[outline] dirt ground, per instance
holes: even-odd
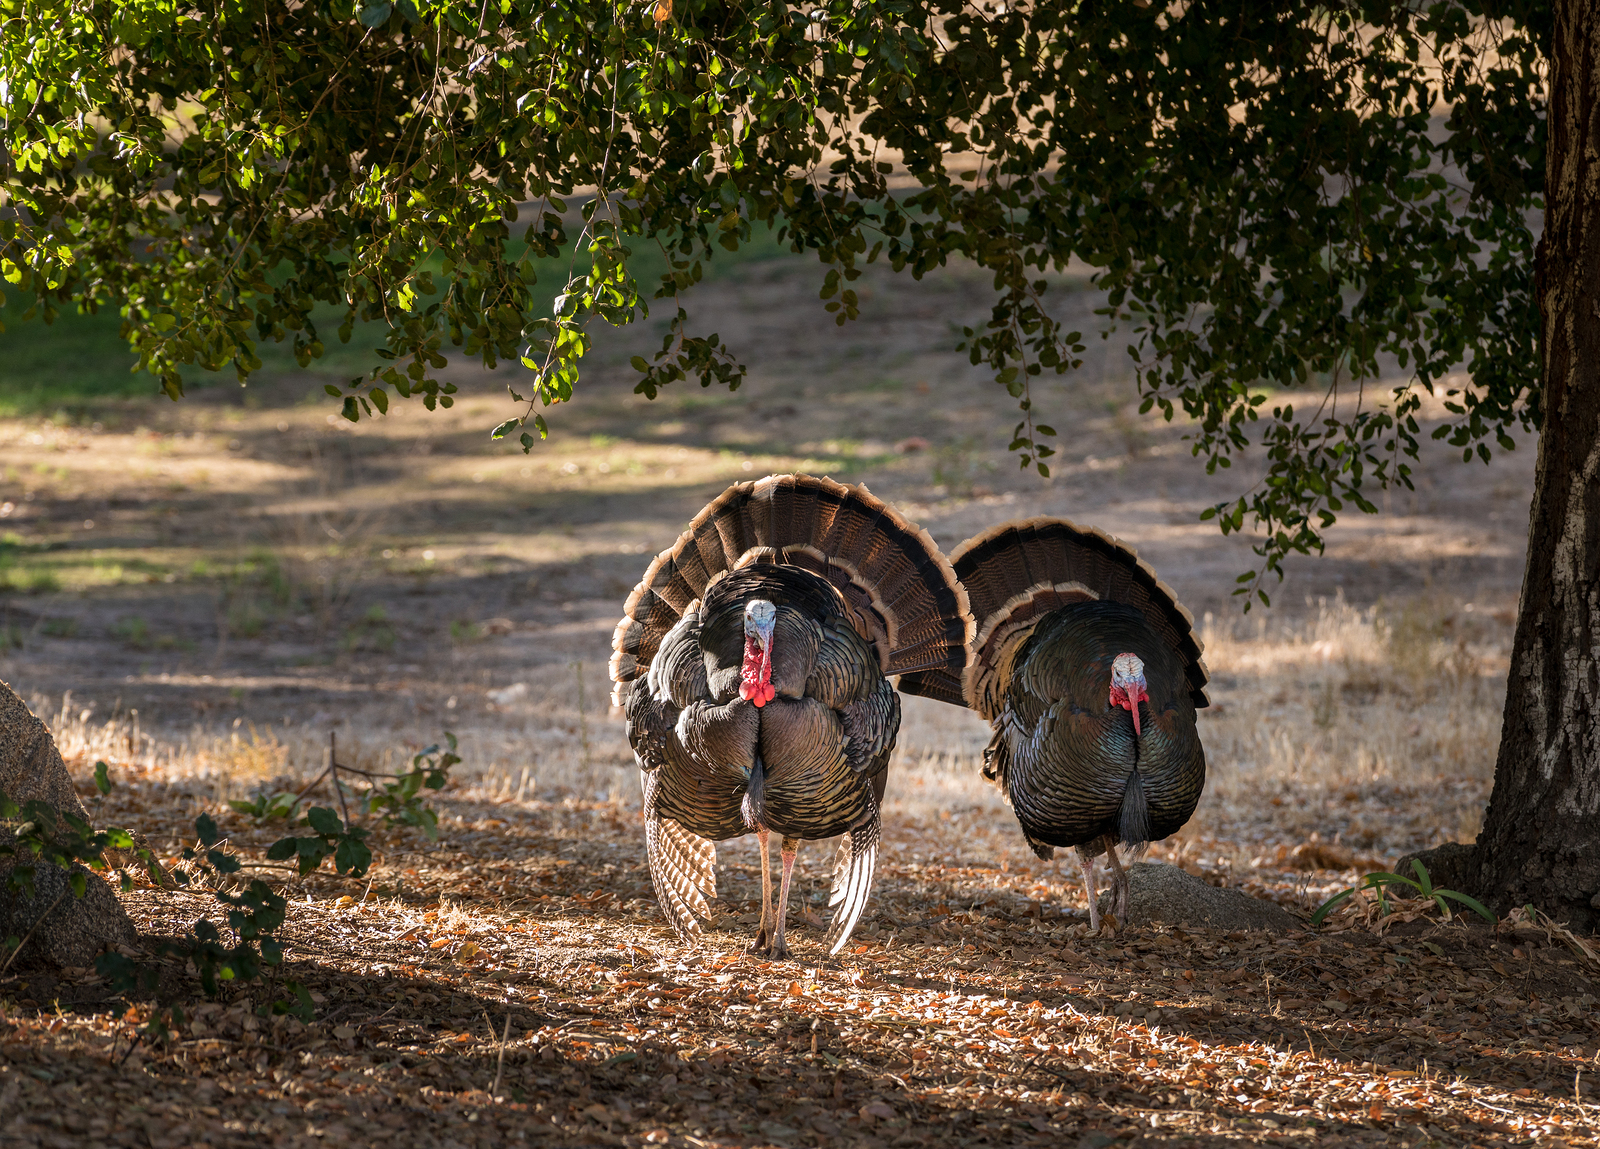
[[[268,989],[249,986],[211,1003],[180,985],[188,1026],[169,1044],[132,1040],[151,1005],[111,1008],[94,976],[12,975],[0,989],[0,1137],[40,1145],[359,1144],[867,1145],[1292,1142],[1486,1144],[1591,1143],[1597,962],[1549,924],[1378,920],[1356,906],[1316,932],[1233,934],[1143,925],[1092,938],[1070,868],[1036,860],[975,768],[985,729],[967,713],[911,698],[891,774],[887,837],[872,905],[848,952],[828,961],[819,946],[826,848],[803,852],[794,961],[771,963],[742,953],[758,907],[753,844],[725,846],[722,918],[700,943],[680,945],[656,911],[643,861],[636,782],[604,672],[620,603],[647,563],[729,481],[792,469],[868,484],[948,546],[1002,519],[1049,513],[1100,526],[1136,545],[1204,624],[1215,703],[1201,718],[1211,774],[1196,819],[1151,855],[1300,912],[1406,850],[1475,834],[1492,771],[1531,490],[1532,441],[1488,468],[1436,452],[1378,516],[1341,521],[1323,558],[1293,561],[1271,609],[1241,617],[1230,590],[1253,556],[1195,516],[1249,484],[1248,465],[1207,478],[1173,425],[1137,415],[1121,346],[1093,340],[1084,371],[1034,393],[1065,437],[1052,481],[1021,473],[1003,451],[1015,418],[1002,392],[953,350],[961,326],[985,319],[985,284],[952,270],[919,284],[869,274],[859,323],[837,329],[815,300],[814,268],[770,260],[699,288],[691,313],[733,345],[752,377],[735,395],[687,386],[650,404],[631,394],[627,358],[660,343],[652,329],[602,333],[577,402],[552,414],[553,438],[527,456],[487,441],[514,373],[471,374],[451,412],[408,407],[354,427],[336,416],[314,373],[198,390],[182,402],[111,402],[0,426],[0,673],[48,719],[85,786],[97,758],[119,783],[95,819],[136,826],[172,856],[210,811],[242,858],[292,895],[290,973],[316,991],[315,1023],[257,1017]],[[283,831],[231,811],[225,801],[302,785],[323,766],[331,733],[346,764],[391,769],[450,729],[465,760],[440,798],[441,840],[382,830],[370,884],[269,870],[263,848]],[[139,889],[126,902],[147,936],[176,935],[216,907],[209,895]],[[1078,289],[1061,306],[1094,331],[1096,296]]]

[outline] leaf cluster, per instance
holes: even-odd
[[[1407,878],[1395,873],[1379,872],[1367,874],[1359,885],[1345,889],[1324,902],[1312,915],[1309,923],[1314,927],[1320,925],[1335,907],[1361,890],[1373,890],[1377,892],[1380,917],[1390,913],[1388,898],[1398,888],[1406,898],[1414,895],[1434,902],[1447,921],[1452,916],[1447,901],[1455,901],[1478,914],[1491,924],[1495,923],[1496,917],[1474,897],[1455,891],[1434,887],[1427,870],[1422,861],[1414,859],[1412,863],[1414,878]]]
[[[285,791],[269,794],[264,790],[248,800],[230,799],[230,807],[259,821],[293,818],[305,794],[330,773],[342,802],[345,788],[338,773],[359,774],[368,780],[368,790],[356,800],[371,814],[379,814],[385,830],[397,824],[420,828],[430,840],[437,840],[437,813],[427,804],[425,791],[439,792],[448,783],[450,768],[461,762],[456,735],[446,730],[444,746],[433,744],[414,754],[409,770],[388,775],[354,770],[335,761],[300,793]],[[303,874],[317,868],[323,858],[333,856],[340,873],[359,867],[359,877],[370,863],[370,853],[362,843],[366,830],[346,827],[330,809],[311,808],[299,823],[314,830],[310,837],[287,837],[269,847],[268,858],[275,860],[299,858]]]
[[[633,362],[642,395],[684,379],[737,387],[745,368],[717,335],[693,335],[680,299],[718,251],[736,251],[761,226],[825,265],[820,294],[840,324],[860,314],[853,283],[874,260],[919,276],[959,258],[991,275],[995,299],[988,322],[964,329],[961,344],[1020,407],[1013,447],[1022,465],[1047,475],[1055,452],[1036,383],[1081,366],[1085,336],[1060,322],[1061,275],[1086,265],[1107,301],[1102,320],[1126,340],[1144,407],[1191,421],[1193,451],[1212,470],[1255,448],[1266,456],[1260,481],[1209,515],[1227,532],[1258,526],[1263,572],[1312,549],[1347,505],[1369,511],[1373,486],[1409,485],[1423,397],[1439,394],[1452,416],[1434,435],[1481,459],[1541,418],[1531,216],[1542,204],[1547,6],[1534,0],[1153,5],[1137,0],[985,7],[958,0],[823,0],[805,7],[703,0],[640,7],[588,0],[555,6],[461,0],[199,0],[89,0],[64,6],[0,0],[0,99],[9,164],[1,184],[0,269],[47,321],[63,306],[119,309],[124,336],[174,399],[189,368],[253,373],[261,340],[289,341],[303,365],[368,321],[387,332],[372,372],[331,389],[349,420],[384,412],[397,397],[450,407],[445,341],[488,366],[516,356],[532,375],[511,389],[521,411],[492,432],[530,447],[549,430],[541,410],[572,398],[593,322],[632,323],[665,298],[676,308],[660,353]],[[567,264],[551,314],[537,314],[531,292],[542,260]],[[669,265],[653,285],[636,280],[630,259],[642,243],[658,245]],[[1398,389],[1378,381],[1392,364],[1411,375]],[[1253,574],[1239,590],[1266,598]]]
[[[137,846],[129,832],[115,828],[96,831],[88,821],[38,800],[30,800],[20,807],[0,790],[0,821],[11,822],[9,841],[0,845],[0,856],[13,858],[5,884],[5,892],[25,892],[30,899],[36,897],[35,881],[39,865],[52,866],[68,871],[68,884],[75,897],[85,897],[88,881],[78,865],[102,874],[111,868],[105,856],[107,850],[129,851],[145,865],[152,879],[159,882],[159,871],[150,850]],[[96,762],[95,782],[103,795],[111,788],[106,762]],[[123,869],[120,880],[124,891],[132,888],[132,876]]]
[[[413,756],[410,770],[394,776],[379,788],[374,786],[365,799],[369,813],[380,814],[385,829],[397,824],[420,828],[430,841],[438,839],[437,814],[425,801],[424,791],[439,791],[446,785],[450,768],[462,760],[456,753],[458,743],[453,733],[445,732],[446,746],[433,744]]]

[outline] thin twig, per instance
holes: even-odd
[[[336,756],[335,732],[330,730],[329,772],[332,776],[332,784],[340,803],[341,813],[346,829],[350,827],[349,815],[343,790],[338,778],[338,766]]]
[[[296,796],[295,801],[296,805],[328,774],[328,769],[326,768],[307,783]]]
[[[508,1011],[500,1041],[500,1046],[497,1063],[497,1073],[490,1091],[491,1099],[498,1100],[503,1073],[504,1057],[509,1035],[511,1016]],[[490,1032],[492,1038],[493,1034],[492,1019],[490,1022]]]
[[[16,956],[42,923],[67,895],[71,889],[62,892],[33,924],[0,968],[0,975],[4,975],[10,967]]]
[[[1030,1068],[1035,1068],[1043,1071],[1065,1082],[1074,1083],[1073,1078],[1054,1069],[1049,1066],[1042,1063],[1041,1058],[1045,1055],[1039,1055],[1031,1060],[1028,1064]]]

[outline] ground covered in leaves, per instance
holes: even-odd
[[[1523,919],[1490,926],[1406,912],[1381,921],[1357,905],[1322,926],[1278,936],[1139,925],[1091,937],[1061,868],[1006,851],[997,861],[927,852],[935,828],[901,822],[885,849],[872,911],[846,953],[829,960],[820,949],[822,849],[791,915],[796,960],[773,962],[744,953],[758,907],[751,851],[727,850],[721,919],[694,945],[679,944],[654,908],[635,812],[615,802],[467,801],[445,793],[439,843],[410,830],[381,833],[371,882],[281,875],[293,897],[286,969],[314,993],[315,1021],[260,1014],[277,987],[241,986],[210,1002],[176,969],[156,1002],[113,1001],[89,971],[62,979],[13,969],[0,989],[0,1136],[9,1144],[59,1146],[316,1144],[805,1146],[1210,1144],[1223,1141],[1427,1144],[1593,1144],[1599,967],[1581,941]],[[142,810],[153,837],[176,845],[198,803],[135,779],[96,812],[107,821]],[[209,892],[144,889],[126,899],[149,943],[218,910]],[[283,828],[219,811],[232,850],[253,864]],[[138,1036],[155,1009],[178,1005],[185,1023],[166,1042]]]

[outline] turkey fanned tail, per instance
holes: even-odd
[[[865,909],[872,886],[880,835],[881,818],[875,805],[870,817],[841,839],[835,863],[829,905],[836,909],[823,941],[831,957],[844,946]]]

